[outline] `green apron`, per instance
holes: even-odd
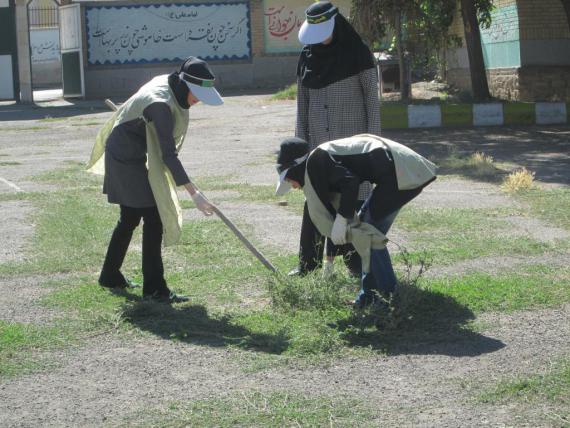
[[[94,174],[104,175],[104,158],[107,139],[114,128],[123,123],[138,119],[145,119],[143,113],[146,107],[155,102],[162,102],[168,104],[172,113],[174,126],[173,135],[177,152],[181,149],[187,131],[189,120],[189,111],[180,106],[168,84],[168,75],[162,75],[154,78],[142,87],[119,108],[105,124],[98,134],[86,169]],[[154,124],[146,122],[147,159],[148,178],[157,206],[163,226],[164,246],[174,245],[179,239],[181,233],[182,219],[182,214],[177,195],[175,182],[169,170],[163,162],[161,150]]]

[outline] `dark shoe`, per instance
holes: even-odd
[[[159,303],[164,303],[168,304],[175,303],[182,303],[190,300],[189,296],[179,295],[172,291],[170,291],[169,294],[163,294],[156,292],[152,294],[148,295],[143,295],[143,299],[153,301]]]
[[[99,284],[100,286],[105,288],[114,289],[131,289],[138,288],[141,286],[140,285],[128,279],[125,279],[125,281],[117,284],[111,284],[103,282],[100,279]]]
[[[364,294],[360,294],[352,303],[353,309],[358,310],[364,310],[370,307],[376,303],[378,299],[375,295]]]

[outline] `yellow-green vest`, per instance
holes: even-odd
[[[142,87],[119,108],[105,124],[98,134],[87,167],[88,171],[101,175],[104,175],[104,158],[107,139],[114,128],[123,123],[137,119],[144,119],[143,112],[148,105],[157,102],[163,102],[169,105],[172,114],[174,127],[173,134],[177,152],[181,149],[188,128],[189,118],[189,111],[178,104],[174,94],[168,84],[168,75],[162,75],[154,78]],[[148,177],[157,206],[163,226],[163,240],[165,246],[175,244],[179,239],[181,233],[182,215],[176,191],[176,184],[169,170],[163,162],[161,150],[155,127],[152,122],[146,122],[147,159]]]
[[[352,155],[366,153],[378,148],[389,148],[393,156],[399,190],[406,190],[418,188],[435,177],[436,165],[402,144],[370,134],[360,134],[349,138],[336,140],[321,144],[318,148],[326,151],[332,155]],[[363,222],[355,215],[354,219],[349,219],[347,230],[347,242],[352,243],[362,260],[362,272],[369,272],[370,266],[370,249],[381,249],[385,247],[388,241],[387,237],[371,224]],[[306,199],[311,219],[321,234],[330,238],[334,221],[334,217],[322,202],[313,187],[306,169],[303,189]],[[330,197],[332,206],[338,211],[340,200],[340,193],[331,193]],[[313,151],[309,155],[307,160],[308,164]]]

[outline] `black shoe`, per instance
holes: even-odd
[[[143,295],[143,299],[160,303],[164,303],[168,304],[175,303],[182,303],[190,300],[189,296],[179,295],[172,291],[167,294],[162,294],[158,292],[151,294]]]
[[[117,284],[111,284],[100,281],[99,280],[99,285],[102,287],[112,289],[131,289],[138,288],[141,286],[140,285],[128,279],[125,279],[125,281]]]

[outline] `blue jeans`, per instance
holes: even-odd
[[[385,294],[394,292],[397,281],[392,264],[387,247],[382,249],[371,249],[370,268],[368,273],[362,273],[361,284],[361,288],[356,300],[356,305],[361,306],[366,306],[372,303],[376,300],[376,293]],[[384,234],[387,234],[399,211],[399,209],[377,220],[373,220],[369,209],[370,197],[364,204],[361,210],[361,220],[372,225]]]

